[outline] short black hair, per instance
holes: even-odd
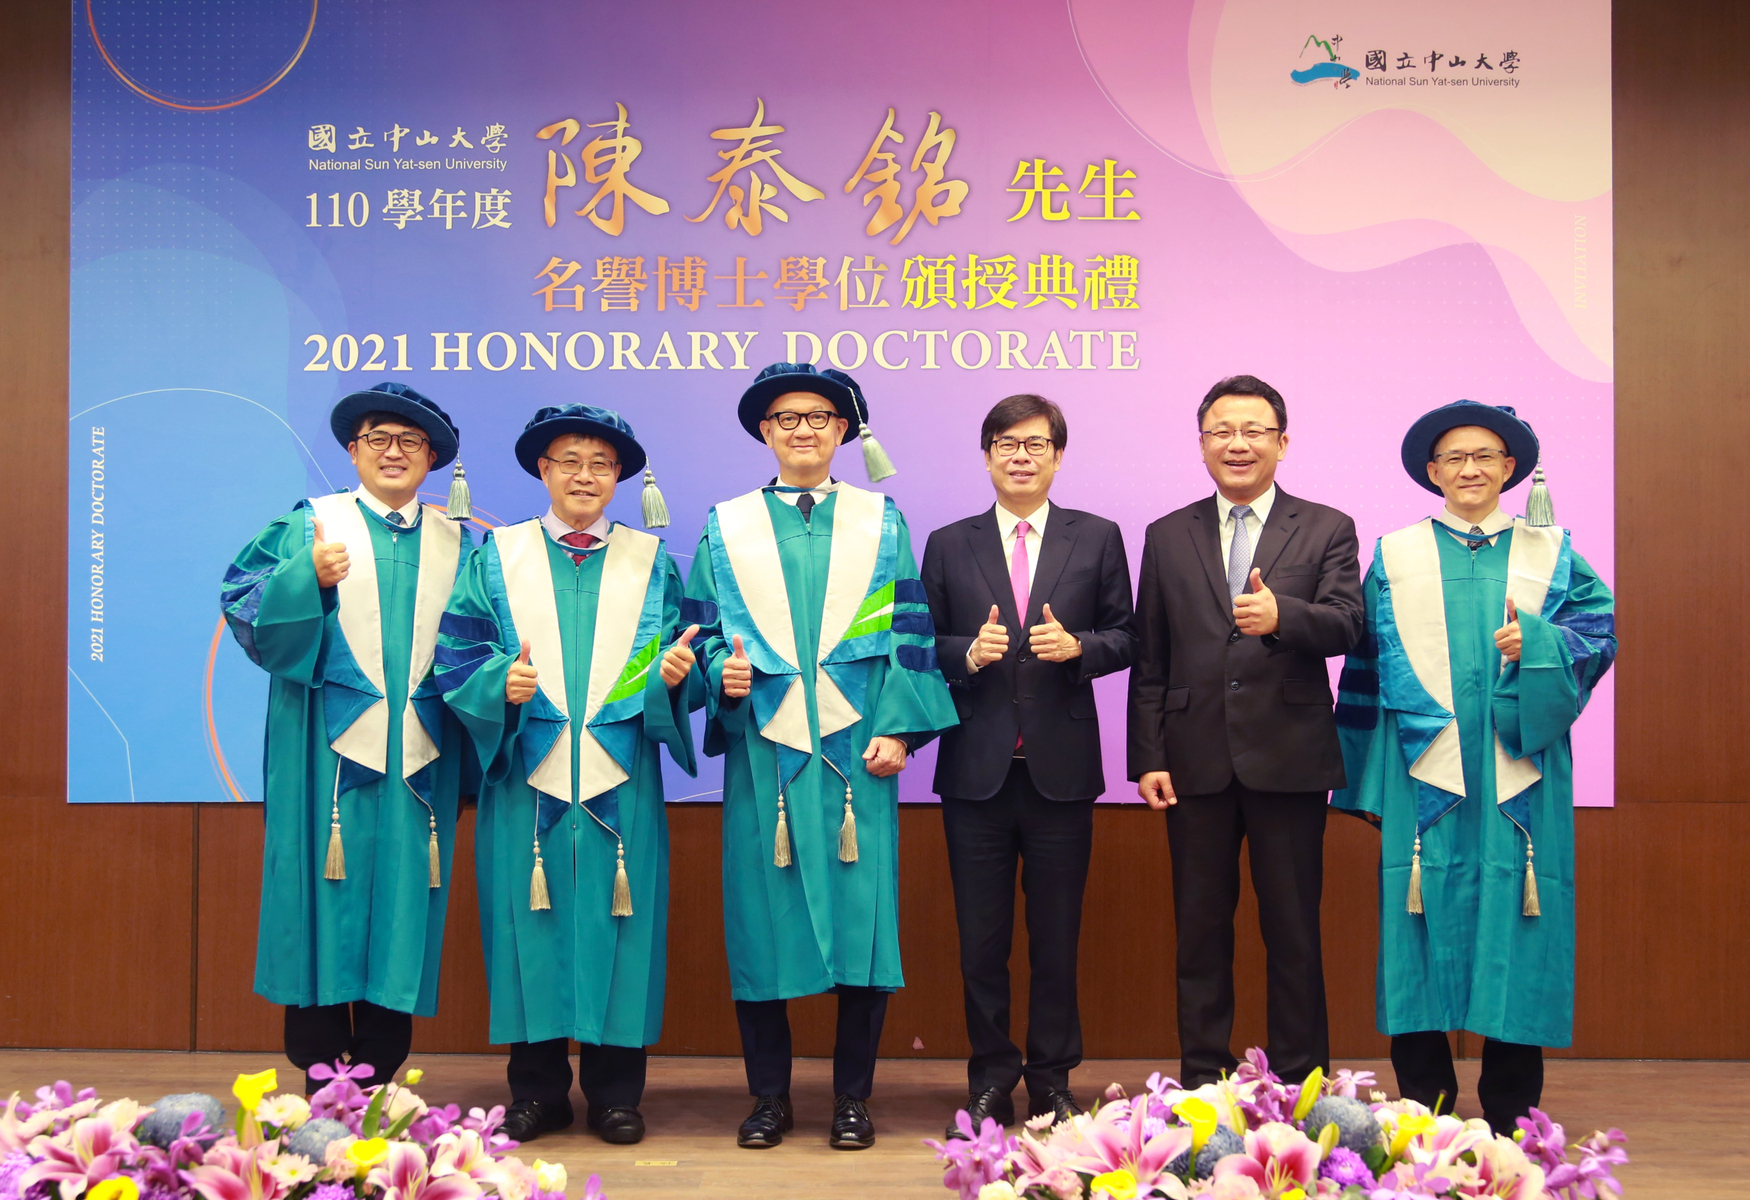
[[[1005,431],[1024,421],[1041,416],[1047,417],[1051,439],[1055,450],[1062,451],[1067,443],[1067,424],[1059,406],[1046,398],[1033,394],[1015,394],[1000,400],[985,417],[981,431],[981,450],[988,452],[994,440]]]
[[[1275,414],[1280,432],[1287,432],[1288,420],[1285,402],[1279,392],[1268,384],[1252,375],[1237,375],[1218,381],[1206,394],[1197,411],[1197,423],[1200,430],[1205,415],[1216,401],[1227,396],[1252,396],[1264,399],[1270,404]]]
[[[360,415],[355,425],[353,441],[378,426],[389,423],[396,423],[417,429],[429,439],[429,431],[421,424],[399,413],[380,410],[366,412]]]

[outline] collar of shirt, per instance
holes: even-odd
[[[779,478],[774,477],[763,490],[770,491],[782,501],[794,506],[802,492],[801,490],[792,491],[774,490],[788,485],[782,485]],[[816,504],[822,502],[828,494],[834,492],[841,486],[841,482],[829,477],[825,484],[808,491],[813,496]]]
[[[1276,487],[1273,482],[1268,490],[1249,504],[1253,514],[1257,517],[1260,528],[1265,524],[1272,509],[1277,492]],[[1218,491],[1216,497],[1219,525],[1225,529],[1229,526],[1230,514],[1236,505]]]
[[[540,519],[542,524],[550,539],[557,543],[566,535],[576,532],[584,532],[592,535],[600,542],[606,542],[612,523],[604,514],[589,526],[580,531],[575,529],[557,515],[551,506]]]
[[[1006,545],[1012,543],[1018,524],[1023,520],[1027,521],[1033,534],[1042,538],[1043,531],[1049,518],[1050,506],[1048,500],[1042,502],[1034,512],[1024,517],[1015,515],[999,503],[994,507],[1001,541]]]
[[[1511,527],[1514,519],[1499,507],[1480,521],[1474,523],[1458,516],[1444,508],[1434,516],[1434,520],[1462,535],[1468,535],[1473,523],[1481,528],[1488,537],[1489,544],[1493,545],[1498,535]],[[1468,536],[1460,539],[1468,541]]]
[[[386,522],[391,511],[400,513],[406,528],[410,529],[418,525],[422,510],[421,502],[416,498],[401,508],[393,510],[370,492],[362,485],[354,492],[357,499],[371,511]]]

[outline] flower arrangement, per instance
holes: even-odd
[[[1338,1071],[1328,1080],[1318,1069],[1300,1085],[1287,1085],[1270,1072],[1264,1052],[1253,1048],[1239,1068],[1219,1082],[1188,1091],[1157,1073],[1148,1079],[1145,1093],[1131,1099],[1114,1083],[1094,1110],[1053,1127],[1051,1115],[1029,1121],[1020,1135],[1011,1137],[991,1118],[975,1131],[965,1110],[957,1118],[965,1140],[929,1143],[945,1166],[944,1183],[964,1200],[1189,1200],[1439,1200],[1486,1196],[1503,1200],[1612,1200],[1623,1192],[1611,1169],[1628,1161],[1619,1129],[1581,1141],[1572,1159],[1562,1127],[1534,1108],[1512,1138],[1493,1135],[1485,1122],[1432,1111],[1412,1100],[1387,1101],[1370,1072]]]
[[[313,1066],[310,1076],[327,1082],[312,1096],[278,1094],[275,1069],[237,1077],[232,1091],[239,1105],[228,1127],[218,1098],[196,1093],[167,1096],[150,1108],[125,1098],[104,1104],[92,1088],[76,1092],[65,1080],[38,1090],[33,1104],[13,1093],[0,1112],[0,1200],[484,1200],[566,1200],[566,1168],[537,1160],[531,1168],[510,1153],[518,1144],[498,1131],[504,1109],[460,1111],[457,1105],[430,1106],[412,1091],[422,1072],[409,1070],[401,1081],[363,1089],[357,1081],[372,1076],[370,1065]],[[598,1176],[591,1176],[581,1200],[602,1200]]]

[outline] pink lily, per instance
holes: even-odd
[[[80,1119],[57,1135],[41,1134],[32,1139],[27,1151],[39,1161],[27,1170],[20,1179],[20,1193],[42,1181],[56,1186],[63,1200],[75,1200],[91,1185],[113,1176],[125,1165],[132,1163],[139,1150],[131,1131],[143,1111],[133,1101],[116,1101],[98,1114]]]
[[[21,1101],[18,1093],[13,1092],[4,1110],[0,1112],[0,1157],[14,1153],[25,1152],[32,1140],[50,1130],[55,1123],[56,1111],[52,1109],[39,1110]]]
[[[1480,1195],[1508,1200],[1540,1200],[1545,1194],[1546,1175],[1543,1168],[1530,1160],[1521,1147],[1507,1138],[1495,1137],[1472,1147],[1475,1158],[1478,1179],[1481,1186]]]
[[[377,1191],[381,1200],[472,1200],[480,1195],[481,1188],[466,1175],[453,1174],[440,1178],[432,1177],[424,1151],[415,1144],[403,1142],[390,1143],[388,1156],[371,1169],[366,1179],[366,1186]]]
[[[1318,1144],[1291,1126],[1281,1122],[1269,1122],[1245,1134],[1246,1153],[1226,1156],[1217,1162],[1214,1173],[1216,1180],[1235,1175],[1244,1175],[1253,1179],[1264,1195],[1273,1196],[1298,1188],[1304,1190],[1314,1187],[1321,1157]]]
[[[1148,1135],[1151,1123],[1132,1110],[1130,1101],[1122,1100],[1101,1106],[1094,1115],[1076,1117],[1070,1127],[1049,1139],[1052,1143],[1065,1134],[1074,1139],[1072,1156],[1050,1166],[1065,1166],[1079,1174],[1098,1175],[1113,1171],[1127,1171],[1134,1177],[1139,1193],[1154,1189],[1176,1198],[1186,1194],[1183,1182],[1165,1170],[1168,1163],[1189,1149],[1194,1135],[1188,1127],[1160,1125],[1152,1137]],[[1016,1180],[1017,1191],[1024,1191],[1022,1180]]]
[[[298,1185],[288,1178],[292,1173],[273,1170],[279,1149],[278,1140],[270,1140],[246,1149],[226,1139],[207,1150],[202,1164],[181,1172],[183,1179],[206,1200],[280,1200]]]

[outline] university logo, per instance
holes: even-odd
[[[1300,57],[1301,61],[1314,60],[1309,65],[1291,71],[1290,77],[1296,85],[1306,86],[1324,80],[1331,80],[1333,88],[1347,88],[1360,76],[1359,72],[1341,61],[1338,49],[1343,39],[1339,34],[1326,40],[1314,34],[1307,37],[1301,49]]]

